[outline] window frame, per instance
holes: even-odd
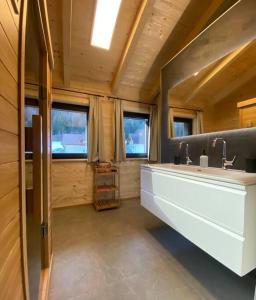
[[[189,136],[193,135],[193,118],[187,117],[174,116],[173,121],[174,126],[173,124],[174,127],[175,125],[175,123],[177,119],[181,122],[185,123],[189,123],[189,128],[190,130],[189,129],[190,134],[182,136],[177,136],[175,131],[175,137],[176,137],[180,138]]]
[[[40,110],[39,104],[39,100],[38,98],[30,97],[25,97],[25,106],[31,106],[38,107]]]
[[[86,113],[87,117],[87,146],[88,144],[88,132],[89,112],[89,106],[87,105],[75,104],[65,103],[57,101],[53,101],[52,104],[52,113],[54,109],[59,109],[69,111],[75,111],[82,112]],[[53,153],[52,150],[52,146],[51,144],[52,159],[57,159],[55,160],[62,159],[87,159],[88,157],[88,152],[83,154],[84,153]],[[52,134],[52,128],[51,130],[51,136]],[[52,118],[52,114],[51,112],[51,116]],[[53,125],[52,123],[52,127],[53,129]]]
[[[136,119],[147,119],[147,123],[148,127],[146,139],[147,153],[124,153],[126,154],[126,158],[143,158],[148,159],[149,155],[149,144],[150,126],[150,114],[148,113],[143,113],[127,111],[124,111],[123,114],[123,123],[125,123],[125,117],[128,117]],[[126,147],[125,145],[125,149],[126,151]],[[124,129],[125,131],[125,128]]]

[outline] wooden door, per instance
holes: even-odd
[[[29,287],[31,299],[38,299],[39,294],[40,280],[42,265],[42,234],[41,232],[43,204],[42,166],[42,119],[40,115],[34,115],[32,120],[32,130],[33,160],[32,165],[33,175],[33,188],[32,197],[27,197],[27,249],[28,265]]]

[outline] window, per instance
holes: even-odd
[[[25,159],[31,159],[33,158],[32,147],[33,142],[32,127],[32,116],[35,115],[39,115],[39,106],[38,99],[30,98],[26,98],[25,101]]]
[[[192,135],[192,127],[193,119],[189,118],[174,117],[174,125],[175,135],[176,137],[180,137],[185,136]]]
[[[126,157],[129,158],[144,157],[148,157],[148,147],[149,125],[149,115],[147,114],[138,113],[124,112],[124,129],[125,137]]]
[[[87,158],[87,139],[88,111],[88,107],[84,106],[67,104],[59,103],[53,103],[52,110],[52,152],[53,158]]]
[[[33,115],[37,115],[39,114],[39,110],[38,101],[37,99],[27,98],[25,100],[25,127],[27,128],[31,128],[32,126],[32,117]]]

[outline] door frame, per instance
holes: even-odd
[[[21,0],[19,13],[20,15],[19,38],[19,57],[18,61],[19,77],[18,95],[19,105],[19,166],[20,188],[20,203],[21,225],[22,272],[24,291],[24,299],[28,300],[30,299],[29,292],[28,270],[27,257],[26,212],[26,194],[25,171],[25,120],[24,116],[25,110],[25,58],[26,36],[27,12],[29,0]],[[54,66],[54,61],[48,17],[46,0],[32,0],[35,1],[36,12],[36,16],[39,21],[39,32],[43,57],[46,55],[47,59],[41,59],[49,68],[50,75]],[[45,269],[42,270],[41,282],[40,284],[41,292],[40,299],[47,297],[47,287],[44,282],[45,280],[49,279],[52,258],[48,256],[48,260],[44,264]],[[51,82],[48,77],[43,75],[42,79],[47,81],[43,82],[47,89],[47,102],[52,100],[50,98]],[[45,206],[49,207],[49,199],[45,196],[43,199]],[[44,161],[49,159],[49,155],[43,157]],[[51,188],[48,184],[49,194],[51,193]],[[46,143],[49,147],[50,140]],[[47,267],[49,269],[48,273],[46,271]],[[43,133],[44,137],[48,135]],[[43,216],[49,218],[49,215]],[[48,209],[48,213],[51,209]],[[44,275],[48,274],[48,276]]]

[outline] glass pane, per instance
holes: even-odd
[[[87,113],[79,111],[71,111],[59,109],[52,109],[52,153],[60,153],[87,154]]]
[[[34,115],[38,115],[39,113],[39,108],[35,106],[26,105],[25,108],[25,127],[32,127],[32,116]]]
[[[148,141],[147,143],[148,137],[148,119],[144,118],[140,119],[139,118],[125,117],[124,120],[125,141],[126,151],[127,154],[147,154],[148,150]]]
[[[192,134],[191,129],[192,125],[191,122],[193,121],[189,120],[187,121],[181,120],[177,120],[174,122],[175,136],[178,137],[187,136]]]

